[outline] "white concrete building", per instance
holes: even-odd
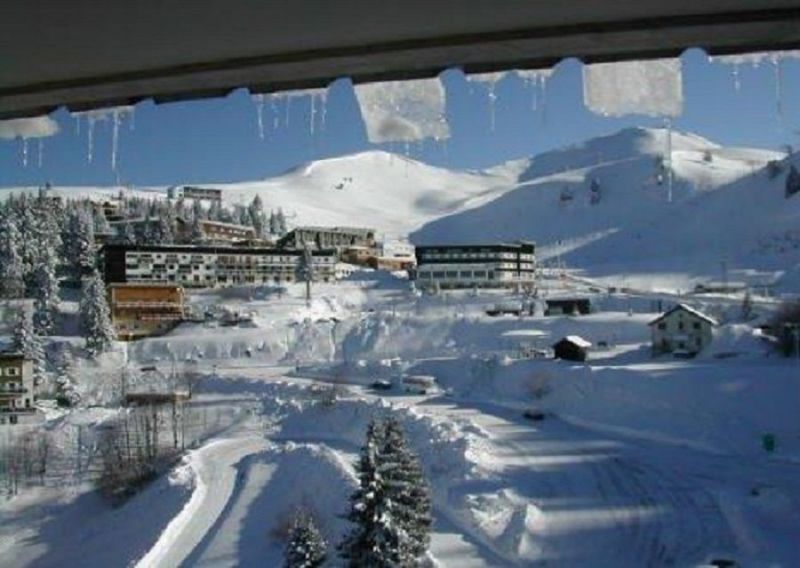
[[[678,304],[648,324],[651,329],[653,354],[673,353],[691,356],[695,355],[710,345],[713,339],[713,328],[718,325],[716,320],[685,304]]]
[[[416,276],[418,286],[423,289],[446,288],[499,287],[533,287],[535,280],[535,249],[532,243],[513,244],[416,246],[417,271]]]
[[[302,280],[303,251],[261,248],[218,246],[164,245],[108,245],[104,247],[105,277],[108,284],[126,282],[173,283],[188,287],[213,287],[251,284],[288,283]],[[335,280],[336,253],[332,250],[313,251],[311,257],[314,282],[329,282]]]

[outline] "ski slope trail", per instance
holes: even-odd
[[[651,464],[648,455],[661,449],[656,444],[646,447],[572,426],[552,417],[536,424],[526,421],[513,412],[488,405],[459,405],[446,402],[431,401],[416,406],[417,410],[437,416],[449,415],[460,420],[468,420],[488,432],[492,441],[486,465],[503,480],[501,494],[510,491],[515,496],[517,509],[525,518],[508,522],[501,539],[518,554],[522,563],[528,562],[572,566],[602,565],[627,566],[695,565],[718,553],[726,554],[736,549],[736,540],[713,494],[699,479],[713,469],[699,452],[690,452],[691,459],[681,459],[684,449],[664,448],[665,454]],[[529,519],[531,509],[537,512],[535,522]],[[670,452],[674,452],[676,464],[671,466]],[[467,487],[460,491],[470,492],[475,489]],[[710,461],[719,459],[708,455]]]
[[[212,527],[228,504],[237,482],[237,464],[248,455],[262,451],[266,445],[266,439],[252,436],[215,441],[189,454],[187,458],[187,464],[194,472],[196,486],[191,498],[180,513],[173,519],[150,550],[137,564],[137,568],[151,568],[181,565]]]

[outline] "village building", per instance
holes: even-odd
[[[588,352],[592,345],[590,342],[579,336],[575,335],[570,335],[563,338],[552,346],[554,353],[554,357],[558,359],[581,362],[585,362],[588,356]]]
[[[535,248],[533,243],[523,242],[515,244],[451,245],[418,246],[415,251],[417,268],[416,277],[419,286],[423,289],[447,288],[508,287],[520,286],[526,288],[532,288],[535,282]]]
[[[227,246],[185,245],[132,245],[113,244],[103,247],[106,283],[167,283],[188,287],[207,288],[254,284],[276,284],[302,281],[305,264],[303,251],[268,248],[250,248]],[[310,258],[314,282],[329,282],[335,280],[336,254],[334,250],[314,250]]]
[[[245,242],[254,240],[256,236],[254,227],[249,226],[210,220],[199,220],[198,223],[202,236],[203,241],[210,243]],[[191,242],[192,238],[192,225],[182,219],[178,219],[177,223],[178,227],[178,239],[182,242]]]
[[[167,189],[168,198],[173,199],[192,199],[214,201],[221,202],[222,198],[222,190],[213,188],[206,188],[194,186],[172,186]]]
[[[371,260],[377,258],[377,249],[372,247],[364,246],[349,246],[340,250],[339,256],[341,261],[351,264],[361,266],[368,266]]]
[[[36,412],[34,405],[36,399],[35,384],[33,374],[33,362],[25,358],[23,354],[11,352],[1,352],[0,357],[0,425],[11,424],[17,424],[27,422]]]
[[[279,248],[292,249],[298,249],[307,246],[320,250],[329,249],[343,250],[345,248],[357,246],[374,249],[376,247],[375,230],[370,228],[305,226],[295,228],[279,239],[277,244]]]
[[[405,271],[410,273],[414,270],[416,263],[414,258],[402,257],[391,257],[379,256],[370,258],[367,262],[367,265],[371,268],[378,270],[383,270],[393,272],[400,272]]]
[[[556,299],[545,299],[546,306],[544,316],[568,315],[586,315],[591,313],[591,301],[587,298],[560,298]]]
[[[710,345],[713,339],[713,328],[718,325],[716,320],[685,304],[679,304],[649,323],[652,337],[652,351],[654,356],[666,353],[691,356],[695,355]]]
[[[181,286],[175,284],[153,283],[111,283],[108,287],[109,304],[112,322],[120,340],[127,341],[158,335],[168,332],[185,319],[187,315],[184,290]]]

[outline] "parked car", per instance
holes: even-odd
[[[392,389],[392,382],[385,380],[377,380],[373,382],[370,385],[373,390],[387,391]]]
[[[542,421],[545,417],[545,413],[538,409],[534,408],[528,408],[523,413],[523,417],[529,420],[534,421]]]

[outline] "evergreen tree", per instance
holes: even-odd
[[[392,505],[394,523],[400,527],[400,544],[397,554],[399,566],[412,566],[418,564],[428,548],[430,528],[432,523],[430,490],[418,458],[409,447],[400,422],[394,418],[388,418],[384,426],[385,438],[381,461],[380,471],[383,475]]]
[[[352,567],[363,566],[387,567],[402,566],[419,566],[428,547],[431,522],[431,506],[430,491],[418,459],[408,446],[400,423],[396,419],[390,418],[383,423],[372,421],[368,428],[367,439],[356,468],[360,485],[351,498],[351,509],[347,518],[356,525],[340,547],[341,554]]]
[[[276,216],[277,234],[282,235],[287,232],[287,228],[285,216],[281,208],[279,208]]]
[[[116,338],[115,332],[111,322],[110,311],[106,298],[106,291],[104,282],[99,272],[95,271],[91,276],[87,277],[84,281],[82,296],[80,304],[80,319],[82,332],[86,340],[86,347],[90,354],[94,357],[108,349]]]
[[[380,450],[383,443],[384,431],[382,423],[372,420],[368,426],[365,444],[362,448],[356,468],[359,485],[350,498],[351,506],[347,518],[355,526],[339,547],[341,556],[348,561],[348,565],[352,567],[368,566],[373,567],[388,566],[392,551],[397,545],[397,540],[387,511],[386,488],[384,481],[379,471]]]
[[[325,562],[327,555],[327,543],[317,528],[311,516],[300,512],[295,518],[292,525],[289,542],[285,551],[285,568],[317,568]]]
[[[279,227],[277,217],[274,211],[271,211],[269,218],[269,231],[271,235],[275,235],[279,234]]]
[[[258,194],[253,199],[248,209],[248,213],[251,220],[251,223],[255,230],[256,238],[260,239],[266,237],[266,223],[262,200]]]
[[[46,375],[46,359],[41,339],[35,332],[30,316],[22,309],[18,314],[15,324],[14,333],[12,339],[12,348],[14,352],[23,354],[26,359],[32,361],[34,374],[34,383],[38,386],[44,382]]]
[[[785,184],[785,196],[786,198],[790,197],[799,191],[800,191],[800,173],[794,165],[792,165],[787,176]]]
[[[54,250],[45,247],[40,253],[40,257],[34,272],[35,287],[33,296],[35,300],[34,325],[38,335],[48,335],[54,330],[59,306],[59,285],[56,273],[57,267],[57,258]]]
[[[137,237],[132,225],[128,220],[122,226],[122,228],[118,238],[119,244],[132,245],[137,244]]]
[[[14,218],[7,210],[0,218],[0,295],[4,298],[21,298],[25,295],[24,266],[22,257],[19,253],[21,237]]]
[[[93,224],[94,232],[98,234],[107,234],[111,233],[111,227],[106,217],[103,208],[98,206],[99,207],[93,207]]]
[[[192,243],[197,244],[202,243],[205,239],[205,234],[202,228],[202,218],[194,217],[192,221],[190,238]]]

